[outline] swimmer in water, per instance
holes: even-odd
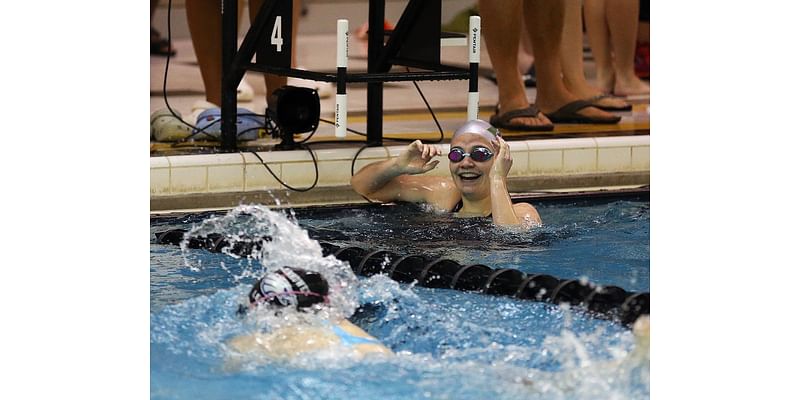
[[[290,359],[304,353],[324,350],[339,346],[345,346],[351,349],[357,356],[362,357],[370,353],[392,354],[390,350],[373,337],[346,319],[320,326],[298,324],[282,327],[267,333],[256,333],[235,337],[227,343],[229,348],[240,354],[263,356],[272,359]],[[301,312],[316,312],[328,304],[328,283],[322,275],[316,272],[292,267],[283,267],[273,272],[269,273],[257,281],[248,295],[249,306],[240,305],[239,313],[243,314],[259,307],[265,307],[269,310],[282,311],[291,309]]]
[[[366,198],[381,202],[404,202],[427,203],[442,211],[449,211],[463,217],[491,217],[495,225],[529,227],[541,224],[541,219],[535,207],[528,203],[512,203],[507,187],[507,176],[513,162],[509,146],[500,136],[499,131],[487,122],[473,119],[457,129],[453,135],[448,156],[451,178],[421,175],[434,169],[440,161],[432,159],[442,153],[435,145],[425,144],[418,140],[412,143],[397,157],[367,165],[352,177],[351,184],[354,190]]]

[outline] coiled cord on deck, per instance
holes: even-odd
[[[396,281],[403,283],[417,282],[421,287],[442,288],[558,304],[565,303],[583,310],[594,316],[617,320],[626,325],[631,325],[640,315],[649,315],[649,292],[629,292],[617,286],[601,286],[580,280],[559,278],[545,274],[528,274],[512,268],[495,269],[481,264],[464,265],[452,260],[421,255],[403,255],[383,250],[369,250],[354,246],[340,247],[331,243],[321,242],[323,256],[332,255],[342,261],[348,262],[356,275],[368,277],[373,275],[384,274]],[[189,238],[188,248],[200,248],[215,252],[223,251],[245,257],[249,256],[259,249],[263,240],[271,240],[268,236],[255,240],[231,242],[222,234],[212,234],[202,238]],[[156,243],[180,245],[187,230],[175,229],[156,233]]]

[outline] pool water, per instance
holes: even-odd
[[[275,212],[253,206],[244,215],[263,214],[287,229],[271,235],[279,238],[263,259],[239,258],[220,253],[155,244],[151,235],[151,398],[262,398],[266,399],[345,398],[560,399],[649,398],[649,360],[634,358],[634,337],[629,329],[613,321],[595,318],[564,306],[397,283],[383,276],[353,278],[357,286],[351,295],[355,311],[350,320],[389,347],[395,355],[357,360],[347,354],[315,354],[290,363],[256,362],[230,366],[226,341],[253,328],[251,322],[234,313],[255,279],[271,264],[301,258],[304,263],[334,263],[323,259],[314,239],[343,246],[391,250],[401,254],[428,254],[450,258],[463,264],[482,263],[495,268],[514,268],[529,273],[546,273],[562,278],[585,278],[597,284],[619,286],[629,291],[649,291],[649,202],[644,198],[534,202],[545,225],[524,233],[502,230],[481,219],[458,219],[410,205],[311,209]],[[221,230],[245,236],[260,232],[262,222],[240,217],[219,223],[226,215],[206,213],[151,220],[151,234],[173,228]]]

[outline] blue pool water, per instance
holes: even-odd
[[[225,341],[252,328],[248,322],[234,313],[255,278],[263,271],[262,261],[156,244],[151,235],[151,398],[262,398],[266,399],[345,398],[562,399],[649,398],[649,362],[632,361],[634,337],[628,328],[557,305],[395,283],[384,276],[358,279],[353,301],[362,305],[350,319],[390,348],[395,355],[357,360],[345,355],[326,354],[308,357],[291,363],[261,362],[231,367]],[[299,232],[302,227],[312,238],[342,246],[354,245],[369,249],[387,249],[402,254],[426,254],[447,257],[463,264],[482,263],[495,268],[515,268],[528,273],[546,273],[562,278],[585,278],[598,284],[619,286],[629,291],[649,291],[649,201],[640,199],[612,199],[534,202],[545,225],[525,233],[508,232],[479,219],[454,219],[451,215],[428,212],[411,205],[305,210],[296,210],[280,221],[295,221],[300,228],[287,228],[289,239],[277,243],[263,264],[301,257],[304,263],[323,259],[312,241]],[[218,213],[151,219],[151,233],[177,228],[189,229],[224,217]],[[259,232],[259,221],[241,218],[212,225],[211,229],[246,235]]]

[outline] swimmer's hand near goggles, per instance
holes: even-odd
[[[487,160],[491,159],[494,153],[489,149],[485,147],[481,146],[476,146],[470,153],[466,153],[464,150],[459,147],[452,148],[448,154],[448,159],[452,162],[458,162],[462,161],[466,157],[470,157],[473,161],[480,162],[489,161]]]

